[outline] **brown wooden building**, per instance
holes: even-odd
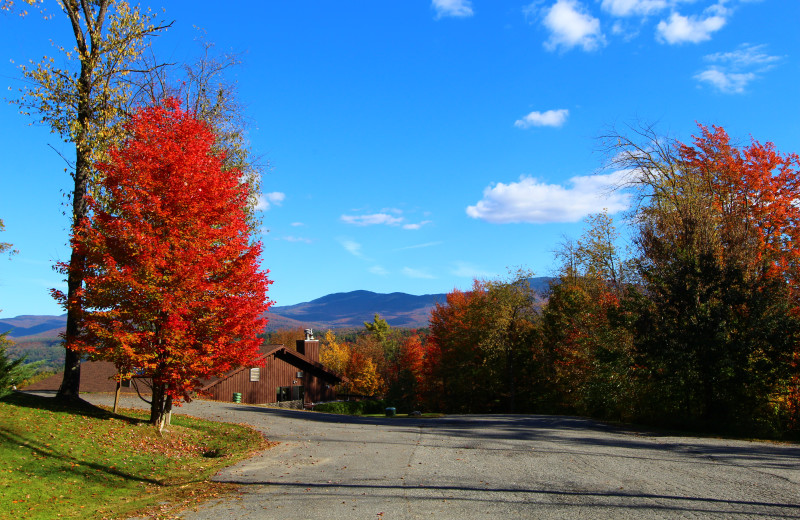
[[[242,403],[261,404],[292,401],[301,401],[305,404],[334,400],[336,396],[334,387],[344,380],[341,376],[331,371],[319,362],[319,340],[297,340],[297,350],[290,349],[282,345],[268,345],[262,348],[263,354],[259,360],[262,364],[239,368],[227,374],[222,378],[209,381],[200,391],[201,396],[218,401],[231,401],[234,393],[241,393]]]
[[[233,401],[234,393],[241,394],[241,402],[252,404],[266,404],[292,401],[306,404],[336,399],[335,385],[340,384],[344,378],[319,363],[319,340],[297,340],[296,351],[281,345],[266,345],[262,347],[262,354],[254,365],[235,369],[221,377],[207,381],[200,391],[200,397],[220,401]],[[80,392],[115,392],[116,384],[112,378],[117,372],[112,362],[82,362]],[[24,390],[57,390],[63,377],[61,373],[24,388]],[[127,394],[136,392],[137,387],[141,394],[150,394],[150,388],[146,381],[138,381],[134,378],[133,384],[123,384],[122,391]]]

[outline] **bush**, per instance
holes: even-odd
[[[314,411],[345,415],[356,415],[379,414],[384,413],[387,405],[384,400],[364,400],[362,401],[345,401],[322,403],[314,406]]]

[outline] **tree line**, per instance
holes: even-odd
[[[504,280],[476,280],[469,291],[454,290],[431,312],[429,335],[412,334],[381,350],[352,344],[345,347],[328,338],[321,350],[333,367],[343,371],[369,366],[358,358],[365,355],[377,369],[381,384],[374,387],[404,408],[463,413],[559,413],[662,426],[773,436],[800,435],[800,307],[798,277],[800,249],[800,161],[796,154],[781,154],[771,143],[752,142],[737,147],[722,128],[699,126],[697,135],[687,144],[658,135],[650,128],[638,128],[630,138],[617,133],[607,136],[613,164],[626,172],[623,186],[635,194],[634,210],[627,216],[631,248],[620,248],[619,230],[605,212],[589,216],[582,237],[564,240],[556,253],[558,272],[544,301],[529,286],[530,273],[518,272]]]

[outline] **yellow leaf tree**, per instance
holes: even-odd
[[[345,374],[350,358],[350,350],[347,344],[338,342],[333,332],[329,329],[325,334],[320,351],[320,362],[330,369],[340,374]]]
[[[66,60],[67,66],[61,69],[51,56],[22,67],[22,74],[27,81],[17,102],[23,114],[36,114],[37,119],[66,141],[74,144],[75,154],[71,172],[74,183],[72,194],[72,228],[86,218],[88,211],[85,196],[92,188],[96,172],[93,166],[119,138],[122,120],[134,97],[132,85],[127,80],[133,73],[140,70],[141,59],[151,37],[168,26],[153,23],[151,11],[129,6],[124,0],[62,0],[57,5],[70,24],[75,46],[57,46],[58,51]],[[74,306],[67,313],[64,378],[57,396],[66,400],[77,399],[80,381],[80,356],[69,347],[80,326],[79,313]],[[67,282],[69,300],[73,301],[83,282],[83,256],[73,248]],[[39,3],[26,0],[26,4],[42,7]],[[9,8],[12,2],[4,1],[2,8]]]

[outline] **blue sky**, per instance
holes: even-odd
[[[519,265],[546,276],[554,269],[553,253],[563,236],[579,236],[585,215],[606,208],[620,218],[629,202],[623,193],[606,197],[615,172],[604,170],[597,137],[609,126],[637,122],[656,123],[661,131],[688,141],[697,123],[722,125],[735,138],[771,141],[783,152],[800,152],[800,30],[800,3],[795,0],[443,0],[279,1],[239,2],[240,10],[199,0],[169,2],[161,18],[175,23],[154,45],[158,56],[170,61],[190,60],[197,52],[198,26],[220,50],[242,52],[244,64],[234,73],[251,127],[249,137],[253,151],[270,165],[263,177],[263,266],[271,270],[271,297],[279,306],[303,302],[331,293],[363,289],[379,292],[436,293],[469,286],[473,277],[500,277]],[[0,216],[7,227],[0,240],[13,243],[20,253],[0,261],[0,319],[23,314],[61,314],[47,289],[63,284],[51,264],[68,258],[65,196],[71,181],[56,150],[68,155],[70,147],[7,104],[0,106],[2,173]],[[5,59],[0,63],[0,77],[7,100],[22,86],[17,65],[53,52],[48,41],[69,44],[70,30],[62,14],[49,21],[0,13],[0,44]]]

